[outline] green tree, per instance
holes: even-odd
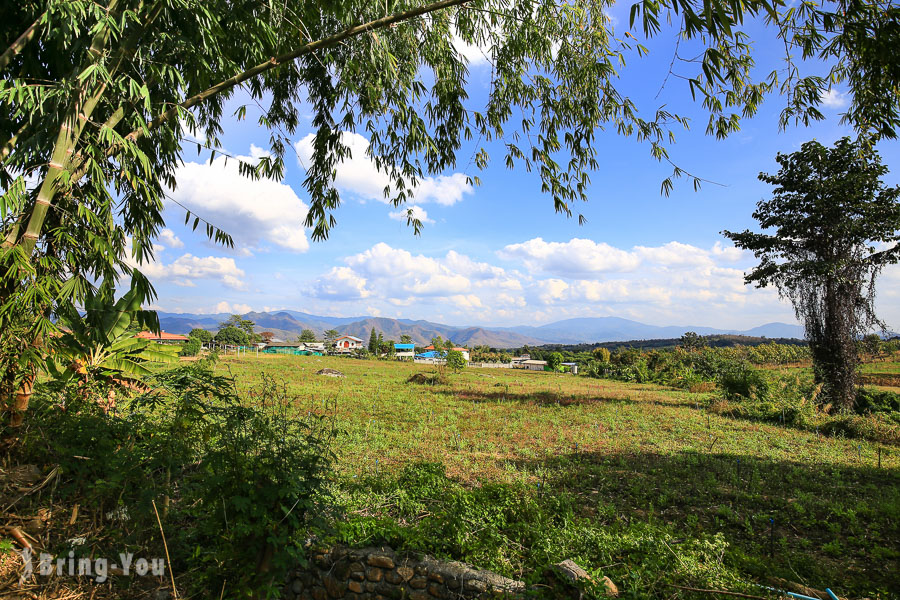
[[[324,340],[326,347],[332,347],[336,339],[341,335],[337,330],[333,329],[329,329],[324,332]]]
[[[315,332],[309,329],[303,329],[297,340],[302,343],[309,342],[316,342],[316,337]]]
[[[406,334],[402,334],[400,338],[400,343],[406,344],[410,344],[413,343],[412,338],[410,335]]]
[[[200,342],[205,343],[211,342],[213,339],[213,335],[211,332],[204,329],[194,328],[188,333],[189,337],[198,339]]]
[[[875,333],[867,334],[860,342],[860,345],[865,353],[869,355],[873,359],[877,359],[880,355],[883,343],[881,336]]]
[[[554,371],[558,371],[563,361],[563,357],[561,353],[557,352],[552,352],[546,357],[547,365],[550,369]]]
[[[446,366],[454,372],[458,373],[460,371],[466,366],[466,361],[461,351],[455,350],[448,350],[446,358]]]
[[[378,338],[374,327],[372,327],[367,347],[370,354],[377,354],[378,348]]]
[[[226,326],[218,331],[215,337],[215,341],[221,344],[240,346],[246,346],[250,343],[250,339],[246,331],[233,326]]]
[[[598,347],[593,350],[591,354],[593,358],[601,362],[606,363],[610,362],[611,353],[607,348],[603,347]]]
[[[790,300],[798,319],[804,324],[817,382],[824,384],[828,396],[837,407],[851,408],[855,400],[858,357],[856,340],[876,326],[885,329],[874,312],[875,280],[882,267],[900,260],[900,220],[900,187],[887,187],[880,180],[888,171],[881,163],[879,155],[868,145],[843,138],[831,149],[815,141],[804,143],[799,151],[775,157],[781,168],[776,175],[760,174],[760,180],[775,187],[772,198],[759,202],[754,215],[763,230],[774,230],[772,235],[747,231],[741,233],[723,232],[740,248],[752,250],[761,263],[745,275],[745,281],[761,287],[776,286],[781,296]]]
[[[690,351],[699,350],[703,348],[707,345],[705,339],[694,331],[688,331],[681,336],[680,341],[680,346]]]
[[[254,321],[247,319],[243,319],[242,315],[232,314],[227,320],[219,325],[219,328],[222,329],[230,327],[234,327],[242,330],[249,336],[247,337],[254,335],[254,328],[255,324]]]

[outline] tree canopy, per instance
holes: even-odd
[[[213,334],[209,331],[203,329],[197,328],[193,328],[189,333],[189,337],[193,338],[197,338],[200,342],[207,343],[213,341]]]
[[[216,342],[229,345],[246,346],[250,343],[250,338],[246,331],[233,326],[226,326],[218,331],[215,337]]]
[[[804,323],[818,379],[825,383],[832,398],[843,406],[851,407],[855,396],[856,340],[875,326],[882,327],[874,311],[875,280],[882,268],[900,259],[900,186],[888,187],[880,181],[887,171],[876,152],[866,145],[843,138],[831,149],[815,141],[804,143],[799,151],[775,157],[781,168],[776,175],[760,174],[759,179],[774,186],[772,198],[760,202],[754,215],[762,229],[773,233],[743,232],[722,232],[739,247],[753,251],[760,263],[744,277],[747,282],[763,287],[773,285],[792,303],[798,319]]]

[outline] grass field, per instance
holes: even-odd
[[[851,597],[900,598],[900,452],[896,446],[833,437],[714,414],[704,409],[711,396],[658,387],[520,370],[468,369],[438,386],[407,383],[409,376],[432,368],[403,363],[321,357],[251,356],[223,358],[215,369],[232,373],[242,388],[251,389],[273,378],[297,396],[298,410],[333,414],[339,427],[336,489],[349,508],[338,537],[350,543],[388,542],[444,554],[526,579],[533,568],[570,557],[614,579],[626,597],[677,597],[685,591],[667,585],[673,581],[718,583],[746,590],[777,577]],[[457,530],[447,520],[479,503],[484,506]],[[314,375],[325,366],[342,370],[344,379]],[[896,373],[896,364],[883,362],[875,372]],[[454,543],[435,542],[443,527]],[[490,503],[506,504],[501,516]]]

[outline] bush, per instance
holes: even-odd
[[[191,337],[188,341],[183,344],[178,356],[191,357],[198,355],[200,351],[201,347],[201,340],[195,337]]]
[[[721,365],[718,374],[717,382],[724,396],[728,399],[743,398],[747,399],[754,398],[764,399],[768,392],[768,382],[763,372],[753,368],[746,361],[730,361]]]
[[[878,413],[884,413],[900,424],[900,394],[885,390],[880,390],[868,388],[861,388],[858,390],[854,409],[857,414]]]
[[[269,594],[281,589],[287,571],[304,561],[303,536],[312,522],[324,514],[323,507],[329,498],[325,487],[333,459],[331,444],[335,431],[328,418],[310,412],[303,419],[295,416],[296,398],[289,396],[282,387],[269,380],[258,392],[245,399],[234,398],[223,406],[211,408],[208,414],[208,440],[201,445],[203,459],[198,470],[186,479],[183,503],[185,516],[193,521],[194,527],[184,531],[183,548],[197,548],[192,557],[192,567],[198,568],[206,590],[219,589],[224,580],[232,591],[254,592],[265,588]]]
[[[38,386],[23,445],[26,461],[59,464],[59,495],[95,507],[101,515],[113,510],[125,516],[121,527],[109,523],[94,543],[109,545],[101,549],[88,544],[81,550],[103,556],[127,546],[134,549],[153,546],[153,553],[160,552],[153,502],[158,508],[169,538],[173,571],[194,573],[188,581],[199,597],[227,582],[230,597],[243,597],[280,588],[286,568],[303,561],[301,542],[314,516],[323,514],[322,504],[329,499],[325,485],[333,457],[330,444],[335,432],[328,418],[312,413],[297,417],[295,400],[269,380],[258,392],[241,397],[230,378],[215,375],[203,360],[154,375],[150,380],[152,390],[131,400],[120,400],[118,410],[102,411],[95,398],[105,398],[108,390],[97,384],[75,386],[52,383]]]

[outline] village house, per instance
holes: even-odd
[[[537,360],[533,360],[529,359],[521,362],[518,368],[522,368],[528,370],[539,371],[543,371],[547,365],[547,361]]]
[[[395,357],[401,359],[410,358],[410,359],[414,358],[415,350],[415,345],[411,343],[408,344],[404,343],[394,343]]]
[[[362,339],[348,335],[344,335],[334,339],[334,351],[339,354],[349,354],[356,350],[364,348],[364,343]]]
[[[148,340],[157,343],[170,345],[173,344],[181,344],[188,341],[190,337],[182,335],[168,333],[161,331],[158,335],[147,331],[143,331],[138,333],[135,337]]]
[[[511,358],[510,362],[513,368],[523,368],[522,365],[525,361],[530,360],[530,355],[524,353],[523,355]]]

